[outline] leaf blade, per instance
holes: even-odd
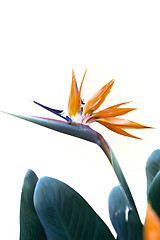
[[[147,185],[147,196],[148,196],[150,188],[151,185],[153,180],[154,180],[154,178],[160,169],[160,149],[156,149],[158,150],[153,151],[149,157],[146,163],[146,169]]]
[[[132,208],[125,194],[124,190],[119,186],[115,186],[112,190],[109,196],[109,200],[108,201],[110,218],[113,226],[114,226],[116,233],[117,231],[118,239],[121,240],[142,240],[142,225],[136,213]]]
[[[75,240],[79,239],[84,240],[96,240],[100,239],[113,240],[114,238],[109,229],[99,217],[81,196],[71,188],[62,182],[52,178],[44,177],[39,180],[35,190],[34,201],[35,208],[43,226],[44,226],[47,236],[48,240],[54,239],[59,240]]]
[[[153,209],[159,217],[160,219],[160,169],[159,171],[154,178],[150,186],[149,194],[148,195],[148,199],[151,204],[151,205]]]

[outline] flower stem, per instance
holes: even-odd
[[[97,143],[99,146],[103,151],[109,160],[119,181],[119,182],[122,187],[129,202],[131,207],[136,213],[139,218],[139,215],[133,198],[130,190],[127,183],[123,173],[119,164],[111,148],[107,142],[106,141],[101,134],[98,134],[99,141]]]

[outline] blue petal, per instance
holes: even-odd
[[[78,84],[77,86],[77,81],[75,79],[76,82],[77,94],[79,93]]]
[[[33,101],[34,103],[47,110],[57,115],[66,120],[71,122],[72,120],[67,116],[63,116],[64,113],[63,110],[59,110],[50,108],[39,103],[35,101]]]

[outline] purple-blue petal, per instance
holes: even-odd
[[[52,108],[46,106],[39,103],[35,101],[33,101],[34,103],[47,110],[55,114],[68,121],[73,121],[67,116],[63,116],[64,113],[63,110],[52,109]]]
[[[77,94],[79,93],[78,84],[77,86],[77,81],[75,79],[76,82]]]

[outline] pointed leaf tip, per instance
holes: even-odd
[[[42,240],[47,240],[46,235],[38,217],[33,204],[33,197],[36,184],[37,184],[38,178],[35,173],[31,170],[29,169],[26,174],[24,180],[21,196],[20,213],[20,239],[23,240],[27,239]]]

